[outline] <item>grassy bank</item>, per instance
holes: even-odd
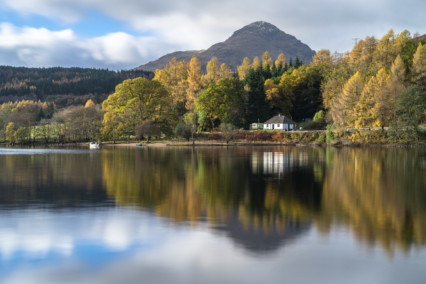
[[[199,146],[221,146],[238,145],[242,146],[246,145],[257,146],[278,145],[309,146],[324,146],[328,145],[337,146],[405,146],[426,147],[426,130],[419,130],[416,134],[400,131],[397,134],[389,130],[339,131],[330,129],[328,130],[300,131],[255,131],[237,130],[226,132],[210,132],[198,133],[194,135],[194,141],[181,138],[167,138],[153,137],[148,145],[145,141],[139,141],[132,137],[128,140],[118,141],[114,143],[111,141],[102,141],[102,144],[110,146],[136,146],[136,142],[141,142],[145,145],[156,146],[190,146],[194,145]],[[75,142],[59,143],[53,139],[46,143],[46,139],[36,139],[21,145],[50,146],[55,145],[59,146],[70,145],[76,145],[85,146],[87,142]],[[6,145],[6,141],[0,144]]]

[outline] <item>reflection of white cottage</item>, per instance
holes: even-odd
[[[274,129],[279,130],[293,130],[297,128],[296,122],[295,122],[289,118],[280,114],[278,115],[273,117],[265,122],[264,125],[263,129],[267,129],[272,130]]]

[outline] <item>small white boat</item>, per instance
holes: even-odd
[[[99,149],[100,147],[100,145],[99,144],[95,142],[91,142],[89,145],[89,148],[92,149]]]

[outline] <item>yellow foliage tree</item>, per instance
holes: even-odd
[[[414,55],[413,62],[412,72],[413,74],[413,81],[424,89],[426,88],[426,44],[424,45],[423,46],[420,42],[419,44],[416,51]]]
[[[220,78],[219,75],[219,62],[217,58],[218,57],[214,57],[207,63],[206,70],[206,74],[204,77],[205,85],[207,85],[211,82],[215,82]]]
[[[178,61],[175,57],[165,66],[164,70],[158,69],[155,72],[154,80],[160,82],[167,90],[170,94],[173,100],[173,104],[179,108],[183,108],[185,104],[187,85],[187,78],[188,74],[187,69],[187,65],[185,61]]]
[[[84,108],[85,106],[85,108],[94,107],[95,105],[94,101],[91,99],[89,99],[85,104]]]
[[[277,60],[275,62],[275,67],[277,68],[280,66],[278,65],[284,66],[286,62],[286,58],[284,54],[285,53],[281,53],[277,56]]]
[[[311,65],[314,66],[331,66],[333,63],[332,56],[331,58],[330,51],[327,49],[322,49],[318,51],[313,58]]]
[[[240,80],[244,80],[247,73],[250,70],[251,66],[251,60],[247,57],[246,56],[243,60],[242,65],[241,64],[238,68],[238,75]]]
[[[255,56],[257,57],[254,57],[252,64],[252,68],[255,69],[259,68],[261,65],[261,63],[259,57]]]
[[[228,78],[232,77],[232,73],[230,68],[229,67],[226,63],[223,63],[220,65],[219,78]]]
[[[342,127],[354,127],[355,125],[356,116],[355,107],[359,100],[364,87],[364,83],[362,78],[359,72],[357,72],[347,81],[343,88],[341,93],[337,97],[334,104],[332,105],[331,114],[332,112],[333,119],[337,126]]]
[[[187,80],[188,84],[187,85],[188,87],[186,93],[186,104],[185,106],[188,111],[193,111],[195,107],[195,101],[197,98],[202,88],[202,84],[201,79],[202,79],[201,64],[197,57],[193,56],[190,61],[188,65],[188,73]]]
[[[267,51],[266,50],[262,56],[262,68],[266,70],[266,69],[271,68],[272,64],[272,59],[270,53]]]

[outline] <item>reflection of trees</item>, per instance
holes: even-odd
[[[44,154],[0,155],[0,204],[8,206],[31,206],[70,207],[91,204],[94,202],[106,202],[106,196],[101,185],[101,175],[102,173],[99,160],[97,155],[77,154],[67,154],[60,153],[56,154]]]
[[[143,149],[139,151],[119,149],[104,154],[104,181],[109,195],[122,205],[136,205],[155,210],[157,214],[175,221],[191,221],[194,225],[200,220],[213,221],[219,219],[224,225],[237,220],[246,230],[265,234],[284,233],[290,221],[305,224],[313,221],[319,230],[328,231],[335,222],[348,226],[359,239],[369,243],[378,242],[391,253],[395,244],[407,250],[412,244],[421,244],[425,243],[426,223],[426,203],[425,180],[421,173],[421,157],[418,152],[410,150],[370,149],[327,149],[278,147],[274,148],[247,148]]]
[[[411,244],[425,244],[426,222],[426,199],[424,169],[420,169],[422,158],[417,151],[382,149],[350,149],[334,150],[330,149],[328,155],[328,165],[327,174],[324,183],[322,207],[323,209],[317,223],[320,229],[327,231],[331,224],[336,221],[348,225],[358,238],[368,243],[379,242],[388,252],[392,254],[395,244],[407,251]]]
[[[104,181],[109,195],[113,196],[119,205],[138,205],[144,207],[154,208],[157,214],[168,217],[175,221],[190,221],[195,222],[201,218],[209,220],[219,219],[225,221],[236,212],[240,221],[246,227],[265,232],[277,230],[284,232],[286,220],[307,220],[319,209],[321,185],[312,181],[314,177],[314,170],[301,168],[294,179],[290,171],[286,174],[287,180],[265,179],[262,174],[253,173],[251,158],[253,149],[249,148],[233,149],[186,149],[142,149],[136,152],[130,149],[118,149],[104,155]],[[293,155],[298,158],[300,153],[308,150],[286,148],[285,155]],[[301,155],[305,157],[315,157],[319,155]]]

